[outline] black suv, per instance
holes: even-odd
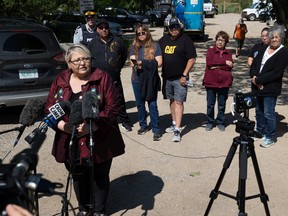
[[[119,23],[123,29],[127,29],[129,28],[133,30],[134,31],[139,24],[145,24],[150,25],[150,23],[149,16],[144,15],[134,14],[133,13],[121,8],[118,8],[108,7],[98,13],[98,17],[103,18],[104,18],[110,21]]]
[[[18,19],[1,18],[0,21],[0,107],[7,106],[13,106],[24,105],[28,99],[38,97],[44,99],[46,98],[52,82],[59,73],[61,71],[67,67],[64,58],[64,51],[60,46],[58,41],[53,32],[48,28],[39,23]]]

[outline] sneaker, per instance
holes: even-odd
[[[206,131],[211,131],[213,128],[213,124],[208,124],[210,123],[206,124]]]
[[[262,144],[260,144],[261,147],[266,148],[270,147],[275,144],[275,141],[272,139],[266,138]]]
[[[164,130],[166,131],[164,132],[169,133],[173,133],[175,129],[175,125],[172,125]]]
[[[153,137],[153,141],[157,141],[161,140],[161,134],[159,133],[154,133]]]
[[[138,135],[144,135],[148,130],[148,128],[141,128],[137,131]]]
[[[180,142],[181,140],[180,131],[176,130],[175,129],[174,134],[172,138],[172,141],[175,142]]]
[[[217,125],[218,129],[223,132],[224,130],[225,132],[225,126],[223,125]]]
[[[132,127],[128,124],[130,123],[125,123],[124,121],[121,125],[121,128],[125,130],[127,132],[132,131]]]

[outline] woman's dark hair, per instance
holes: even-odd
[[[220,36],[225,40],[225,44],[227,44],[229,41],[229,35],[224,31],[219,31],[216,35],[215,39],[217,42],[217,40]]]

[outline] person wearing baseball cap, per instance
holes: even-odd
[[[169,27],[173,26],[174,25],[179,25],[177,26],[181,27],[181,23],[179,19],[175,17],[172,17],[169,21]]]
[[[86,20],[86,24],[80,24],[76,29],[74,34],[73,41],[74,44],[79,43],[83,44],[87,46],[90,41],[94,38],[95,38],[97,34],[96,27],[96,11],[91,9],[89,10],[87,10],[83,11]]]
[[[170,106],[172,121],[171,127],[166,128],[166,133],[173,133],[172,142],[181,142],[181,125],[184,109],[184,102],[186,102],[187,94],[187,86],[186,82],[189,78],[189,71],[192,69],[197,57],[196,50],[193,41],[186,35],[182,33],[182,24],[177,17],[172,17],[168,23],[168,29],[169,33],[165,35],[159,40],[159,44],[161,48],[162,52],[163,60],[162,72],[163,84],[162,91],[164,99],[170,99]]]
[[[126,110],[126,105],[123,88],[121,80],[121,71],[125,64],[127,57],[127,49],[122,38],[112,34],[110,31],[109,23],[106,19],[102,18],[97,22],[96,27],[97,34],[95,38],[89,43],[88,48],[90,50],[92,58],[92,67],[100,68],[100,69],[109,73],[113,79],[114,85],[118,88],[119,92],[120,104],[119,103],[120,109],[118,115],[118,122],[121,123],[121,127],[128,132],[133,130],[130,124],[130,120]]]
[[[105,25],[108,29],[109,27],[109,23],[106,19],[102,18],[97,22],[96,27],[100,27],[98,26]]]

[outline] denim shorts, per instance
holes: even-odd
[[[186,102],[187,94],[187,86],[182,86],[180,83],[180,79],[177,79],[173,80],[165,80],[165,85],[166,97],[164,98],[181,102]]]

